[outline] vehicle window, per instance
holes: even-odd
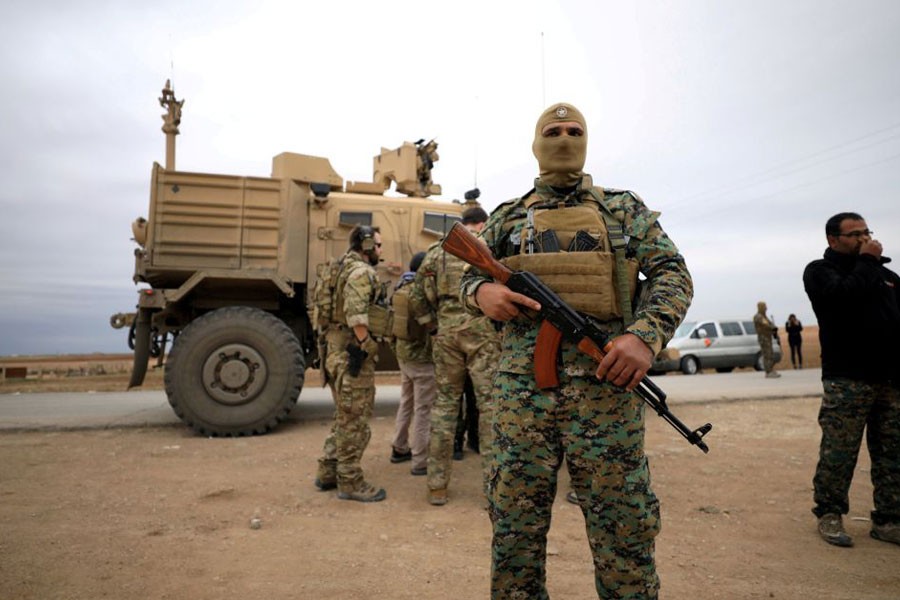
[[[754,325],[752,321],[743,321],[742,324],[744,329],[747,334],[751,334],[754,335],[756,334],[756,330]]]
[[[676,330],[673,335],[673,339],[688,336],[693,329],[696,324],[693,320],[689,322],[683,322]]]
[[[455,222],[461,221],[461,216],[442,213],[426,212],[424,218],[423,229],[428,232],[443,236],[448,232]]]
[[[724,336],[736,336],[743,335],[743,332],[738,322],[724,322],[720,323]]]
[[[345,226],[351,226],[359,225],[372,226],[372,213],[368,212],[341,212],[339,216],[339,224]]]
[[[718,338],[718,333],[714,322],[708,322],[702,324],[698,326],[697,330],[690,336],[693,338],[698,338],[702,337],[699,335],[700,329],[705,329],[705,338]]]

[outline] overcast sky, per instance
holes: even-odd
[[[283,151],[325,156],[346,180],[371,181],[372,158],[380,149],[423,138],[437,138],[441,158],[432,174],[449,201],[477,184],[487,209],[529,190],[537,167],[531,149],[534,121],[545,106],[560,99],[578,105],[588,120],[589,148],[586,169],[600,186],[631,189],[662,214],[661,223],[685,255],[697,288],[689,318],[752,316],[760,299],[781,325],[791,311],[811,325],[815,321],[800,278],[805,265],[825,250],[824,221],[844,209],[862,213],[889,255],[900,256],[900,3],[893,0],[713,0],[448,2],[394,1],[157,1],[148,3],[8,0],[0,6],[2,150],[0,194],[0,355],[126,351],[125,332],[108,326],[111,313],[134,310],[132,219],[147,215],[151,164],[165,161],[158,96],[167,78],[185,101],[177,152],[178,169],[269,177],[272,157]]]

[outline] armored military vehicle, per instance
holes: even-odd
[[[110,319],[114,327],[130,326],[129,343],[135,351],[130,387],[142,384],[151,355],[165,368],[165,389],[173,410],[187,424],[201,434],[219,436],[262,434],[277,426],[297,403],[306,369],[318,361],[316,332],[311,323],[310,297],[318,266],[346,251],[351,228],[358,224],[381,227],[384,261],[377,267],[381,281],[394,282],[414,254],[441,237],[461,215],[463,204],[430,200],[442,190],[431,180],[431,168],[438,159],[435,141],[406,142],[396,149],[383,149],[374,159],[373,182],[345,182],[326,158],[286,152],[273,157],[271,177],[195,173],[175,169],[175,142],[183,104],[167,82],[160,99],[167,141],[166,166],[152,165],[149,213],[131,224],[136,248],[134,282],[140,285],[136,313],[119,313]],[[165,361],[166,345],[171,338],[173,347]],[[393,183],[395,195],[387,195]]]

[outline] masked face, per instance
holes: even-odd
[[[551,107],[542,114],[536,125],[535,136],[532,148],[539,165],[541,180],[554,187],[568,187],[576,184],[583,175],[583,168],[586,160],[587,132],[583,117],[577,109],[567,104],[559,104]]]

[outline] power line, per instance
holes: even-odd
[[[728,184],[721,185],[678,200],[674,204],[683,204],[706,196],[728,194],[774,180],[853,153],[900,138],[900,134],[893,135],[870,143],[812,163],[792,169],[784,170],[791,166],[800,164],[821,156],[840,150],[858,142],[900,127],[900,122],[892,125],[863,135],[806,156],[783,163],[760,172],[742,177]],[[761,178],[774,173],[779,173],[775,177]]]
[[[704,211],[699,220],[727,211],[733,210],[736,205],[757,203],[808,187],[855,172],[885,163],[893,161],[900,158],[900,153],[896,153],[883,159],[871,162],[818,178],[814,181],[799,184],[793,187],[768,194],[744,200],[734,203],[722,205],[715,209]]]

